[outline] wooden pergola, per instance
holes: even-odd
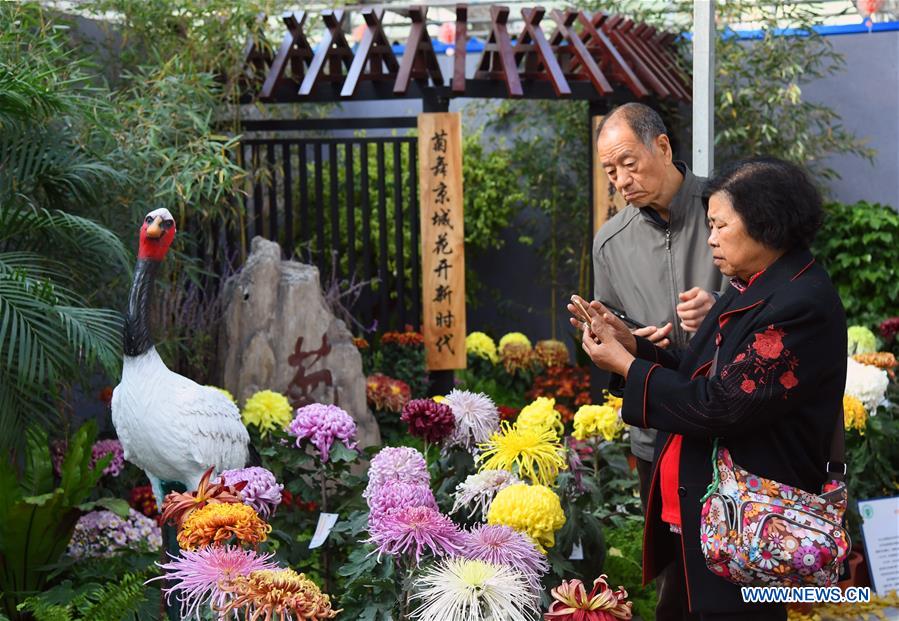
[[[381,26],[385,9],[368,9],[361,11],[366,27],[363,38],[354,49],[347,40],[345,30],[348,14],[343,10],[323,10],[319,16],[324,26],[324,36],[313,48],[305,30],[310,14],[303,10],[284,13],[282,19],[287,31],[277,49],[270,45],[260,29],[250,37],[245,50],[243,102],[258,100],[275,103],[408,99],[423,99],[426,111],[445,110],[452,98],[483,98],[566,99],[613,103],[648,99],[690,102],[692,90],[691,80],[679,66],[673,44],[675,36],[621,16],[573,10],[547,10],[541,7],[522,8],[523,26],[519,33],[508,32],[509,7],[490,6],[491,30],[472,77],[466,77],[468,9],[463,3],[455,6],[456,21],[452,76],[444,76],[438,63],[434,44],[427,30],[427,6],[411,6],[401,11],[411,22],[403,53],[399,58]]]

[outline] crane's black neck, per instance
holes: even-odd
[[[124,355],[133,357],[141,355],[154,346],[150,331],[150,308],[156,276],[161,262],[147,259],[138,259],[135,269],[124,326]]]

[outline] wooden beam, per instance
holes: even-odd
[[[461,94],[465,92],[466,80],[465,72],[467,39],[467,5],[459,3],[456,7],[456,24],[454,48],[454,67],[452,81],[452,90],[454,94]]]
[[[535,74],[541,78],[548,79],[558,97],[567,97],[571,95],[571,90],[555,55],[544,34],[540,24],[545,14],[545,10],[542,6],[534,9],[523,8],[521,12],[524,22],[523,29],[518,41],[514,47],[516,63],[520,62],[520,58],[525,57],[525,66],[537,70],[528,72],[528,77]],[[538,70],[541,66],[543,71]]]
[[[277,85],[285,79],[294,83],[297,87],[302,81],[305,74],[306,63],[313,59],[314,53],[303,33],[303,26],[307,16],[306,11],[300,11],[286,12],[281,16],[288,30],[283,39],[280,47],[271,65],[260,93],[260,99],[269,100]],[[289,63],[290,71],[286,79],[285,73]]]
[[[632,47],[638,52],[645,63],[652,68],[658,79],[662,82],[673,97],[682,98],[684,94],[676,81],[672,79],[665,68],[656,57],[652,50],[648,49],[640,38],[634,31],[636,25],[631,19],[626,19],[616,22],[614,27],[625,37],[628,39]]]
[[[399,68],[394,88],[394,94],[403,94],[408,90],[410,80],[427,80],[429,76],[435,86],[442,86],[444,82],[430,36],[427,31],[426,17],[427,13],[427,7],[413,6],[409,8],[409,16],[412,21],[410,32]]]
[[[501,79],[505,82],[508,98],[519,98],[524,95],[507,28],[509,8],[504,6],[491,6],[491,14],[493,22],[489,37],[483,51],[478,70],[475,77],[480,78]]]
[[[564,15],[557,9],[552,9],[551,16],[557,25],[556,34],[567,42],[572,55],[583,70],[600,95],[610,94],[614,90],[577,33],[571,28],[576,18],[576,14]],[[556,39],[555,35],[552,40]]]
[[[605,33],[598,29],[584,12],[577,13],[577,19],[582,28],[581,37],[588,48],[602,59],[602,65],[608,68],[612,76],[622,83],[636,96],[640,98],[649,96],[650,92],[624,58],[618,49]]]
[[[665,98],[673,95],[656,74],[655,70],[645,62],[641,54],[632,46],[630,41],[613,27],[624,18],[614,17],[608,20],[605,14],[597,12],[591,21],[594,28],[601,33],[606,34],[615,47],[620,50],[636,74],[660,97]]]
[[[367,26],[365,33],[358,47],[341,92],[341,97],[353,97],[360,79],[381,80],[392,80],[396,78],[399,69],[399,65],[393,51],[390,43],[384,32],[381,21],[384,13],[384,9],[366,9],[362,14]],[[385,65],[387,69],[387,74],[383,70]],[[364,71],[368,63],[368,72]]]
[[[255,22],[255,31],[249,36],[244,48],[241,81],[252,90],[254,84],[265,75],[272,60],[271,49],[264,35],[264,27],[268,16],[264,13],[258,13]]]
[[[667,81],[673,92],[682,99],[689,100],[689,93],[678,77],[676,69],[673,65],[670,55],[664,52],[652,43],[657,31],[644,23],[639,25],[634,24],[631,31],[634,39],[643,50],[646,55],[652,58],[653,62]]]
[[[320,81],[342,81],[343,77],[340,67],[341,63],[349,70],[353,56],[352,50],[348,44],[342,31],[341,26],[345,14],[343,10],[326,10],[321,13],[327,29],[323,35],[315,54],[298,92],[301,97],[309,96]],[[329,72],[324,73],[325,61],[329,61]]]

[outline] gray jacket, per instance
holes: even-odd
[[[713,263],[711,250],[707,243],[709,233],[702,195],[705,179],[697,177],[679,161],[678,166],[684,173],[684,181],[669,206],[669,222],[667,227],[656,221],[647,209],[638,209],[629,204],[602,226],[593,241],[594,291],[595,298],[620,308],[630,317],[644,324],[661,326],[668,322],[673,324],[672,347],[685,347],[689,337],[681,328],[676,312],[679,293],[698,286],[708,291],[721,291],[726,280]],[[631,451],[639,458],[649,461],[653,459],[655,431],[630,427]]]

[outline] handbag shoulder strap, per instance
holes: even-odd
[[[838,481],[844,481],[847,471],[845,460],[845,430],[844,426],[845,414],[841,401],[838,415],[835,419],[835,428],[832,435],[825,471],[829,477]],[[708,371],[708,377],[714,376],[717,371],[720,348],[716,346],[715,353]],[[716,479],[717,477],[717,468],[715,464],[717,453],[717,437],[713,446],[713,452],[712,461]]]

